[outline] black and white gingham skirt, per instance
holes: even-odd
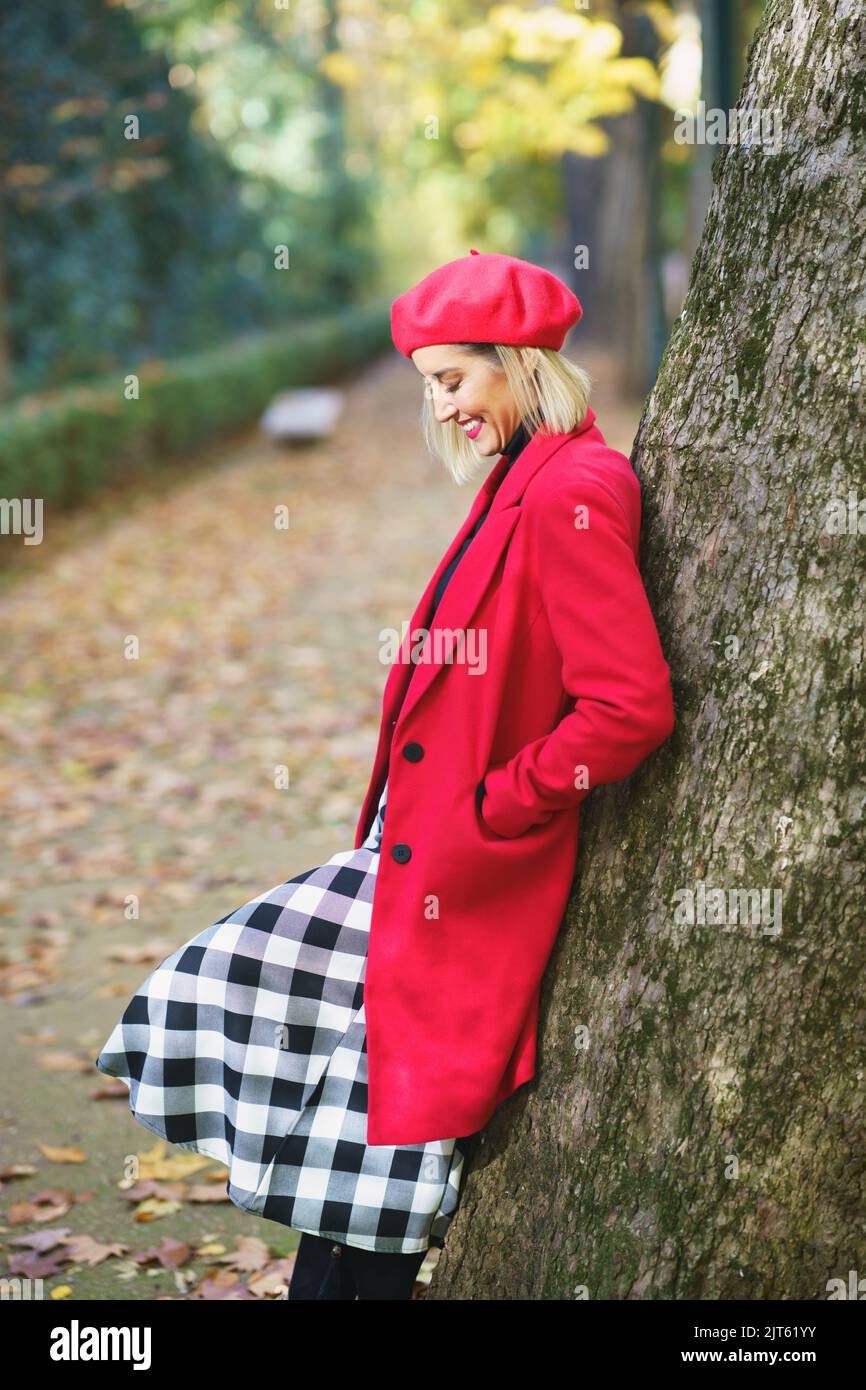
[[[367,1063],[363,984],[387,789],[385,785],[372,829],[363,846],[342,853],[251,900],[177,949],[140,986],[95,1061],[99,1070],[122,1079],[129,1086],[131,1111],[140,1123],[168,1141],[223,1162],[228,1170],[228,1195],[237,1206],[296,1229],[369,1250],[410,1253],[441,1245],[458,1203],[464,1160],[472,1135],[398,1146],[366,1145]]]

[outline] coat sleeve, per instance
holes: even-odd
[[[547,621],[561,658],[563,687],[576,703],[551,732],[524,746],[506,762],[491,765],[485,772],[480,814],[490,829],[504,837],[516,837],[535,824],[546,822],[558,810],[577,806],[596,785],[618,781],[629,775],[672,733],[675,721],[670,676],[637,563],[635,546],[624,506],[604,485],[577,479],[545,496],[537,521],[536,561],[543,604],[538,621]]]

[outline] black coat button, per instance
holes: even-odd
[[[423,746],[417,742],[409,742],[404,746],[403,751],[404,757],[411,762],[418,762],[423,758],[424,754]]]
[[[392,857],[399,863],[404,863],[408,861],[411,856],[411,849],[407,844],[399,843],[393,846],[391,850]]]

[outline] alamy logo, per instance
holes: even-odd
[[[73,1319],[69,1327],[55,1327],[51,1333],[50,1358],[56,1361],[131,1361],[135,1370],[149,1369],[151,1364],[151,1327],[108,1327],[80,1326],[78,1319]]]
[[[15,1276],[0,1277],[0,1300],[4,1301],[37,1300],[44,1300],[43,1279]]]
[[[852,1268],[848,1273],[847,1287],[844,1278],[832,1278],[827,1281],[826,1286],[829,1301],[843,1300],[862,1301],[866,1298],[866,1277],[861,1278],[857,1270]]]
[[[782,894],[780,889],[759,888],[733,888],[727,889],[709,887],[699,879],[695,888],[686,887],[675,890],[673,896],[675,903],[673,926],[704,925],[730,927],[746,924],[761,926],[764,934],[779,935],[782,928]]]
[[[780,112],[769,110],[731,108],[726,111],[720,108],[710,107],[702,99],[697,102],[697,111],[677,110],[674,116],[674,143],[695,145],[728,144],[766,145],[773,148],[781,134]]]
[[[24,536],[24,544],[41,544],[43,537],[43,498],[0,498],[0,534],[5,535],[12,534]]]
[[[485,628],[454,629],[437,627],[432,630],[422,627],[413,629],[411,642],[405,655],[401,652],[410,623],[404,621],[400,634],[393,628],[381,630],[379,659],[382,663],[423,664],[467,664],[470,675],[483,674],[487,667],[487,632]]]

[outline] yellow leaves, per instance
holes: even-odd
[[[454,196],[468,209],[485,206],[482,186],[497,169],[527,161],[555,161],[566,149],[593,157],[605,154],[610,140],[593,122],[632,109],[637,97],[660,100],[660,76],[649,59],[622,57],[622,31],[612,20],[573,12],[565,5],[493,4],[482,17],[462,14],[452,0],[431,0],[397,16],[371,2],[362,23],[347,30],[344,48],[323,58],[321,68],[344,86],[356,88],[360,118],[371,120],[367,91],[374,91],[376,116],[372,136],[378,142],[381,163],[414,170],[417,183],[450,162],[461,190]],[[485,156],[486,164],[469,163],[475,154]],[[657,24],[656,5],[645,10]],[[435,118],[435,136],[428,132]]]
[[[613,26],[602,21],[592,21],[578,14],[571,14],[552,6],[543,6],[536,9],[528,10],[512,5],[496,5],[489,11],[488,20],[490,26],[508,37],[510,56],[525,62],[554,63],[560,58],[565,45],[593,42],[601,49],[605,43],[615,42],[612,52],[616,52],[621,41],[620,31]]]
[[[461,70],[463,80],[472,88],[478,90],[491,87],[501,78],[502,74],[501,64],[498,60],[490,57],[480,57],[464,63]]]
[[[639,95],[648,100],[661,100],[661,84],[658,71],[649,59],[638,57],[615,59],[606,66],[606,77],[614,84],[621,81],[623,88],[627,86]]]
[[[665,0],[644,0],[638,8],[650,18],[660,41],[664,44],[674,43],[681,34],[684,26],[692,19],[692,15],[680,13]]]
[[[581,42],[581,52],[587,61],[607,64],[620,53],[622,42],[622,33],[616,25],[603,21],[598,21],[590,25]]]
[[[585,67],[607,63],[621,52],[622,34],[618,26],[604,19],[593,19],[577,14],[570,14],[551,5],[529,10],[509,5],[494,6],[487,17],[491,28],[499,31],[508,39],[507,50],[508,56],[518,61],[535,64],[547,64],[553,69],[560,63],[580,64]]]
[[[621,58],[622,35],[617,26],[607,21],[590,19],[550,6],[529,10],[509,4],[492,8],[481,31],[473,28],[455,33],[446,58],[434,49],[412,83],[413,97],[424,91],[423,101],[411,103],[411,116],[421,121],[421,110],[436,113],[442,131],[465,158],[462,176],[472,181],[485,177],[485,171],[467,161],[476,151],[487,157],[486,173],[519,160],[555,160],[565,149],[593,157],[606,153],[610,139],[593,121],[632,110],[637,96],[656,101],[660,96],[660,78],[653,64],[647,58]],[[438,141],[431,141],[430,159],[442,160]]]
[[[586,157],[599,157],[607,152],[610,142],[608,136],[600,127],[589,124],[576,126],[570,137],[568,148],[576,154]]]
[[[89,775],[89,771],[86,765],[82,762],[73,758],[62,759],[59,765],[59,770],[62,776],[69,782],[73,784],[85,781]]]
[[[350,88],[359,84],[362,80],[364,75],[363,68],[351,55],[339,50],[326,53],[320,60],[317,68],[325,77],[336,85],[345,88]]]
[[[167,1153],[165,1141],[159,1139],[151,1149],[137,1154],[139,1181],[158,1179],[171,1180],[182,1179],[214,1163],[212,1158],[197,1153],[173,1149]],[[226,1170],[222,1167],[216,1177],[225,1177]]]
[[[40,1142],[37,1147],[50,1162],[60,1164],[86,1162],[88,1155],[78,1147],[51,1146]]]
[[[135,1210],[133,1217],[133,1221],[139,1224],[147,1223],[178,1212],[182,1210],[182,1201],[151,1198],[143,1201]]]
[[[478,121],[472,122],[467,121],[455,126],[452,133],[455,144],[466,151],[482,147],[485,142],[485,127],[483,123]]]

